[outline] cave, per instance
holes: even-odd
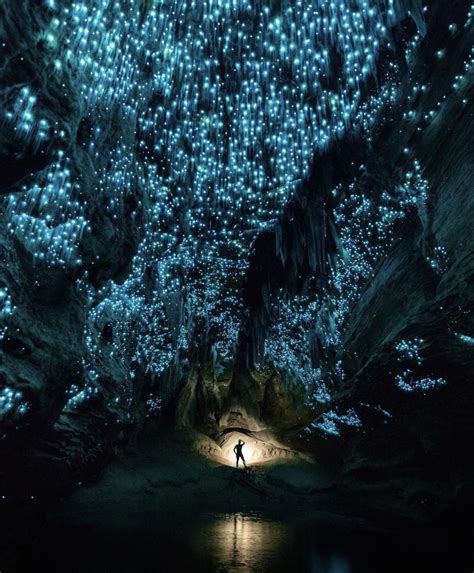
[[[473,123],[474,5],[468,0],[5,0],[0,8],[0,573],[31,571],[98,573],[152,571],[357,573],[415,571],[471,572],[474,498],[474,128]]]

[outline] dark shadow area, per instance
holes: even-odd
[[[323,484],[316,488],[319,468],[299,462],[283,462],[253,468],[248,472],[212,463],[191,451],[188,442],[178,435],[164,434],[141,445],[136,453],[115,461],[95,485],[83,486],[69,499],[53,503],[43,500],[32,500],[21,507],[2,507],[0,569],[6,573],[35,570],[108,573],[144,571],[230,571],[356,573],[415,571],[468,572],[472,569],[471,539],[474,531],[468,512],[461,513],[459,508],[472,506],[472,497],[466,492],[456,511],[431,524],[410,522],[387,515],[383,508],[348,493]]]

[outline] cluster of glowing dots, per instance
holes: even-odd
[[[21,391],[9,387],[5,387],[0,390],[0,420],[9,417],[20,415],[24,415],[29,409],[29,404],[23,400],[23,395]]]
[[[0,324],[2,325],[0,329],[0,341],[5,337],[8,327],[8,322],[13,313],[14,313],[15,307],[13,303],[12,298],[7,288],[3,287],[0,290]]]
[[[420,392],[425,393],[431,390],[438,389],[446,385],[447,381],[443,378],[439,377],[424,376],[419,378],[415,376],[413,369],[422,365],[423,361],[421,353],[426,343],[424,339],[417,337],[401,340],[395,345],[395,349],[399,354],[398,361],[411,365],[409,367],[405,367],[403,371],[395,376],[395,382],[397,387],[404,392],[410,393],[415,392]]]
[[[8,198],[6,212],[9,232],[22,241],[37,259],[48,262],[52,261],[58,266],[64,266],[68,264],[81,264],[78,247],[83,234],[88,225],[83,215],[83,206],[75,195],[78,189],[78,185],[72,181],[70,166],[71,160],[60,150],[55,161],[39,177],[38,181],[31,187],[24,187],[22,193],[11,194]]]
[[[417,378],[412,375],[411,369],[407,369],[401,374],[396,375],[396,386],[402,391],[408,393],[416,392],[425,393],[432,390],[439,389],[446,386],[447,382],[444,378],[438,377],[428,377]]]
[[[318,431],[324,435],[339,437],[341,434],[341,429],[347,427],[360,428],[363,424],[354,409],[350,409],[346,412],[340,414],[333,410],[325,413],[306,428],[306,432]]]
[[[422,358],[420,353],[423,347],[425,341],[419,337],[415,337],[411,339],[404,339],[400,341],[396,344],[395,349],[399,352],[401,356],[399,360],[403,359],[406,360],[413,360],[420,366],[422,362]]]
[[[28,141],[37,150],[42,141],[46,140],[48,133],[49,125],[46,119],[38,119],[35,115],[34,109],[38,98],[33,94],[28,86],[24,86],[19,92],[12,111],[5,111],[5,123],[9,125],[13,128],[16,137]]]
[[[241,306],[235,289],[245,274],[248,254],[257,233],[271,226],[303,178],[307,177],[314,156],[355,124],[369,125],[392,92],[385,90],[364,106],[363,83],[376,74],[379,50],[389,43],[389,27],[397,20],[402,4],[393,0],[282,0],[276,8],[259,1],[233,0],[79,1],[67,5],[49,0],[46,4],[50,20],[43,35],[51,56],[57,84],[69,89],[90,126],[89,140],[81,142],[96,171],[97,189],[112,224],[121,224],[125,199],[140,189],[145,189],[146,211],[142,226],[143,236],[128,280],[111,288],[110,306],[130,312],[116,312],[116,354],[120,356],[123,341],[132,335],[136,316],[149,320],[142,332],[165,333],[153,352],[145,350],[155,343],[144,334],[136,349],[143,360],[152,362],[157,373],[171,358],[164,310],[176,292],[185,292],[188,299],[177,304],[188,325],[195,325],[198,313],[215,313],[214,326],[229,335],[215,344],[220,353],[229,353],[236,343]],[[57,134],[65,149],[57,149],[54,162],[23,192],[9,198],[7,209],[10,230],[41,261],[55,266],[81,266],[80,243],[89,226],[86,204],[70,158],[66,135]],[[36,141],[49,131],[37,112],[38,96],[29,89],[18,92],[18,99],[6,120]],[[171,335],[176,346],[186,345],[180,325],[173,326]],[[144,277],[149,267],[154,278],[153,292],[147,298]],[[93,325],[86,329],[92,354],[98,354]],[[90,322],[100,322],[100,313],[108,308],[106,303],[91,314]],[[111,122],[125,126],[112,142]],[[213,270],[212,282],[204,278]]]
[[[264,359],[284,372],[287,379],[297,380],[305,386],[308,405],[313,406],[330,402],[334,380],[340,381],[344,379],[345,373],[340,362],[333,365],[325,359],[324,352],[341,351],[348,317],[351,311],[381,258],[395,240],[394,223],[405,219],[409,209],[416,208],[420,217],[425,213],[428,196],[428,183],[422,174],[422,165],[415,159],[401,175],[398,184],[386,190],[378,190],[377,202],[372,201],[371,190],[357,185],[356,181],[348,185],[349,192],[344,192],[340,185],[333,190],[333,196],[343,195],[333,213],[341,244],[341,251],[337,256],[325,290],[315,288],[309,282],[307,295],[288,298],[281,292],[272,309],[272,322],[265,339]],[[395,346],[400,360],[412,360],[418,365],[422,362],[421,351],[426,341],[417,337],[401,340]],[[352,417],[334,412],[310,427],[311,431],[316,430],[325,434],[339,435],[339,425],[351,425]],[[416,382],[408,383],[403,387],[397,383],[401,389],[418,387]],[[316,339],[321,351],[316,360],[314,349]]]
[[[73,69],[75,86],[82,98],[84,113],[98,118],[106,110],[116,110],[122,118],[133,117],[136,121],[135,139],[141,152],[137,174],[156,170],[154,181],[150,182],[150,194],[158,202],[166,203],[172,193],[187,211],[187,232],[194,236],[207,234],[209,240],[233,240],[247,230],[256,232],[273,222],[300,180],[307,175],[314,153],[342,134],[351,124],[361,102],[361,84],[375,72],[377,55],[382,44],[388,43],[387,29],[397,16],[395,1],[335,1],[322,0],[283,2],[277,11],[261,2],[168,0],[151,2],[98,0],[73,3],[65,8],[54,2],[47,3],[51,16],[49,28],[43,32],[59,75],[66,69]],[[114,189],[119,196],[132,187],[130,154],[134,145],[124,150],[118,142],[108,172],[100,173],[100,190]],[[22,130],[44,135],[48,125],[34,119],[36,96],[24,88],[17,99],[13,118]],[[70,239],[63,235],[50,237],[51,241],[69,240],[67,251],[60,254],[60,260],[76,262]],[[48,253],[44,229],[37,249]],[[92,138],[89,150],[93,158],[99,154]],[[250,233],[241,248],[245,249],[252,237]],[[80,241],[80,232],[75,228],[75,240]],[[54,245],[50,258],[58,251]],[[44,193],[35,187],[34,194]]]

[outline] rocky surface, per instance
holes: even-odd
[[[474,369],[474,250],[472,175],[473,167],[472,76],[466,66],[471,57],[472,26],[466,26],[467,2],[435,3],[425,27],[416,3],[409,2],[415,18],[393,30],[397,59],[418,28],[423,34],[413,60],[404,64],[395,102],[370,126],[339,140],[314,160],[313,172],[273,228],[256,238],[243,290],[245,306],[236,360],[217,369],[204,335],[176,369],[171,368],[157,381],[130,357],[125,368],[113,349],[115,316],[106,312],[93,325],[87,324],[87,313],[107,296],[108,280],[120,284],[128,275],[143,232],[143,214],[147,207],[146,182],[132,169],[131,193],[116,196],[113,189],[98,189],[98,172],[107,169],[110,152],[119,140],[140,155],[133,142],[134,125],[117,119],[113,109],[102,110],[104,130],[95,142],[100,154],[90,148],[94,120],[83,111],[75,79],[67,65],[58,73],[51,71],[50,47],[43,34],[47,12],[43,3],[31,10],[27,0],[1,4],[1,37],[8,40],[2,47],[0,103],[11,109],[19,83],[33,86],[38,94],[37,111],[50,127],[40,145],[31,145],[7,123],[0,135],[0,155],[11,163],[1,174],[1,194],[16,194],[55,160],[52,150],[60,146],[71,160],[70,168],[81,189],[76,196],[89,223],[80,242],[80,263],[67,270],[34,258],[34,253],[12,235],[3,222],[0,227],[0,286],[3,305],[15,307],[1,342],[0,391],[13,393],[1,403],[0,494],[12,500],[68,491],[97,474],[117,452],[131,443],[147,421],[149,390],[156,381],[164,403],[157,406],[163,422],[200,430],[215,440],[231,427],[252,432],[269,431],[313,452],[342,489],[372,498],[383,509],[405,517],[435,516],[470,496],[473,471],[470,455],[474,441],[471,420],[474,402],[471,380]],[[323,292],[342,248],[335,223],[333,190],[356,195],[387,188],[395,193],[417,160],[430,190],[425,211],[409,207],[394,231],[394,240],[364,283],[345,320],[339,348],[332,348],[315,336],[312,354],[323,365],[332,400],[308,405],[307,387],[298,379],[289,385],[286,375],[270,364],[256,365],[272,322],[271,304],[283,291],[286,296],[304,293],[312,279]],[[85,387],[84,357],[88,354],[87,336],[93,337],[100,352],[94,396],[79,408],[68,408],[72,387]],[[361,425],[345,429],[338,438],[316,431],[300,433],[333,409],[343,412],[356,408]],[[414,379],[447,380],[446,385],[427,391],[401,390],[396,381],[408,367]],[[422,362],[400,354],[397,343],[420,338]],[[171,297],[166,311],[180,323],[184,305],[178,295]],[[379,81],[394,55],[381,58]],[[308,469],[303,482],[319,479]],[[206,475],[209,488],[222,482]],[[115,402],[119,387],[126,400]],[[114,215],[107,208],[113,197]],[[88,299],[86,286],[96,294]]]
[[[54,150],[59,147],[63,155],[69,158],[70,176],[77,182],[76,199],[87,212],[89,224],[80,244],[80,265],[65,268],[50,261],[36,258],[34,245],[16,238],[17,222],[7,228],[6,203],[2,201],[0,235],[1,252],[0,285],[2,292],[2,314],[7,306],[15,312],[3,314],[0,366],[1,377],[0,390],[4,399],[1,403],[0,482],[3,495],[26,498],[38,488],[43,491],[70,488],[88,473],[108,460],[128,423],[123,412],[109,407],[107,381],[86,413],[68,413],[65,408],[69,400],[84,384],[85,328],[90,304],[83,284],[89,283],[99,290],[110,278],[119,282],[126,277],[140,237],[140,208],[144,190],[137,181],[131,194],[122,198],[120,219],[113,218],[107,206],[112,197],[105,192],[97,193],[97,174],[108,163],[107,152],[117,139],[130,137],[133,132],[130,125],[116,120],[113,111],[109,110],[107,131],[102,133],[102,153],[97,157],[88,146],[93,125],[82,109],[76,79],[68,66],[54,70],[53,47],[45,32],[51,25],[51,16],[45,3],[37,3],[33,8],[28,1],[1,4],[0,9],[1,64],[0,73],[0,98],[3,110],[13,110],[21,89],[27,88],[31,94],[38,94],[34,112],[48,126],[39,142],[31,138],[31,126],[24,133],[18,123],[3,114],[0,141],[1,171],[0,194],[13,196],[34,184],[38,176],[44,178],[56,158]],[[109,369],[109,378],[119,375]],[[124,423],[117,425],[117,414]]]
[[[0,541],[1,554],[0,561],[7,571],[20,571],[31,568],[33,562],[45,564],[52,571],[60,571],[74,554],[74,561],[68,564],[72,571],[95,569],[122,571],[159,568],[170,571],[190,568],[197,571],[233,570],[287,571],[296,568],[308,570],[312,561],[323,571],[329,567],[350,569],[344,558],[351,559],[355,571],[375,571],[382,563],[387,572],[398,571],[407,561],[421,568],[426,564],[435,572],[451,566],[461,571],[470,557],[464,553],[469,543],[467,533],[451,530],[445,525],[437,529],[427,529],[422,514],[418,514],[418,523],[398,536],[387,537],[387,530],[396,530],[400,519],[406,525],[405,516],[386,511],[382,503],[375,505],[373,496],[335,487],[332,475],[322,465],[295,460],[278,460],[254,466],[247,472],[216,463],[190,450],[197,437],[191,433],[175,435],[154,430],[133,454],[117,459],[109,466],[100,482],[92,486],[84,484],[70,497],[55,504],[45,514],[39,502],[28,511],[35,517],[20,530],[5,529]],[[323,558],[329,553],[332,559]]]
[[[345,378],[334,381],[336,392],[331,402],[316,409],[344,412],[356,408],[362,427],[345,429],[343,439],[314,434],[305,440],[306,446],[340,468],[340,480],[347,487],[380,495],[387,507],[415,514],[421,509],[437,514],[470,497],[473,469],[468,453],[472,448],[474,437],[469,419],[474,397],[470,383],[473,373],[473,318],[474,240],[471,222],[474,205],[471,191],[473,147],[472,75],[465,70],[471,54],[472,32],[466,32],[464,2],[457,2],[449,6],[439,5],[434,9],[415,62],[411,62],[392,111],[375,126],[369,146],[363,136],[344,140],[315,162],[313,185],[318,187],[319,199],[304,191],[300,204],[290,205],[277,230],[257,241],[247,288],[250,322],[242,347],[251,357],[263,340],[272,296],[283,286],[287,293],[304,292],[308,278],[324,269],[338,249],[337,240],[328,221],[323,236],[315,244],[324,246],[316,261],[313,246],[315,229],[313,210],[321,209],[321,195],[339,185],[351,185],[351,193],[364,192],[374,187],[399,185],[416,157],[423,166],[423,176],[430,186],[426,210],[411,212],[395,231],[397,238],[366,281],[345,322],[342,340],[337,352],[319,355],[330,371],[341,363]],[[274,412],[280,410],[280,421],[296,410],[273,391],[266,393]],[[254,405],[262,408],[257,418],[264,419],[264,408],[257,382],[244,385],[246,397],[237,400],[244,405],[255,392]],[[422,340],[419,360],[400,353],[399,341]],[[409,380],[443,380],[443,386],[431,392],[429,387],[413,390]],[[414,100],[411,96],[414,77],[425,89]],[[408,387],[397,383],[409,369]],[[450,25],[451,34],[442,33]],[[239,377],[252,381],[249,374]]]
[[[473,126],[472,107],[465,103],[472,100],[473,86],[467,79],[455,92],[446,75],[468,57],[472,38],[445,40],[428,31],[425,50],[416,70],[421,82],[431,86],[429,103],[420,98],[417,106],[437,106],[435,120],[419,135],[414,127],[399,131],[404,106],[399,107],[378,141],[373,142],[378,160],[386,169],[399,169],[403,160],[394,149],[407,147],[421,159],[430,188],[426,218],[412,221],[410,227],[380,264],[351,313],[340,355],[347,374],[345,403],[375,403],[392,415],[388,418],[369,419],[366,431],[349,441],[343,457],[347,482],[371,479],[375,487],[396,490],[399,503],[409,506],[430,505],[435,512],[458,496],[463,499],[470,489],[473,468],[467,452],[471,450],[474,438],[468,417],[474,402],[471,385],[474,363],[473,346],[468,342],[474,331],[472,287],[474,276],[474,237],[469,213],[474,211],[471,189],[473,162]],[[406,368],[411,368],[415,377],[447,380],[447,385],[434,392],[402,393],[390,382]],[[396,341],[415,337],[423,340],[422,363],[413,367],[413,361],[396,353]],[[439,64],[430,66],[431,52],[446,49],[446,58]],[[434,30],[445,23],[448,7],[441,8],[433,24]],[[443,247],[443,269],[431,263],[439,246]],[[454,22],[459,2],[449,16]]]

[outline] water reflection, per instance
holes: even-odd
[[[323,557],[312,551],[308,562],[309,568],[307,569],[313,573],[352,573],[353,570],[346,558],[339,556],[335,556]]]
[[[113,528],[110,521],[105,524],[103,513],[97,513],[86,515],[87,526],[71,526],[70,515],[66,523],[48,524],[35,530],[29,545],[16,545],[5,557],[0,549],[0,570],[10,572],[35,571],[39,568],[50,573],[178,573],[182,572],[203,573],[376,573],[398,573],[405,570],[438,572],[471,571],[472,554],[468,550],[472,532],[470,526],[464,529],[460,545],[459,530],[452,537],[450,529],[434,532],[431,528],[425,534],[407,535],[405,531],[390,537],[376,531],[336,525],[332,521],[301,517],[295,521],[286,515],[279,514],[278,518],[258,514],[238,513],[213,515],[185,514],[169,514],[168,519],[156,512],[134,514],[130,512],[113,514]],[[88,548],[84,552],[77,548]]]
[[[305,571],[313,573],[351,573],[352,569],[346,559],[335,556],[323,556],[314,548],[304,548],[295,546],[294,531],[282,522],[263,519],[259,516],[237,513],[220,516],[200,527],[194,534],[192,542],[193,550],[199,557],[200,565],[207,565],[209,570],[223,573],[248,572]]]
[[[207,555],[217,571],[225,571],[230,573],[236,571],[263,571],[268,569],[275,557],[287,539],[285,527],[282,523],[262,520],[255,516],[239,514],[220,516],[214,521],[203,526],[197,533],[195,541],[199,548],[199,553]]]

